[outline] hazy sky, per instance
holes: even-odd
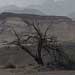
[[[12,4],[16,5],[21,6],[34,5],[35,4],[36,5],[41,4],[45,1],[47,0],[0,0],[0,6],[11,5],[11,4],[14,5]]]
[[[0,7],[2,7],[8,5],[15,5],[20,7],[24,7],[31,6],[33,8],[35,8],[41,10],[46,13],[48,14],[52,14],[55,15],[53,14],[58,15],[66,15],[72,12],[75,12],[75,0],[0,0]]]

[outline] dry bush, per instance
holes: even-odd
[[[16,65],[10,63],[10,64],[5,65],[4,69],[15,69],[16,67]]]

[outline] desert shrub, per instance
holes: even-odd
[[[5,67],[3,68],[8,69],[15,69],[16,67],[16,65],[10,63],[10,64],[5,65]]]

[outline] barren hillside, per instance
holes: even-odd
[[[48,25],[50,26],[49,35],[52,36],[56,36],[59,40],[64,42],[68,42],[65,46],[65,50],[67,50],[67,48],[71,46],[72,48],[71,47],[69,51],[68,49],[68,53],[72,56],[72,54],[74,59],[74,55],[73,52],[75,48],[74,46],[74,42],[72,45],[72,43],[70,43],[75,41],[75,34],[74,36],[75,30],[75,24],[74,26],[75,22],[73,21],[72,20],[72,19],[65,16],[46,16],[32,15],[22,14],[8,13],[9,12],[0,14],[0,48],[1,46],[0,50],[0,54],[1,58],[0,56],[1,59],[0,64],[4,64],[11,63],[11,62],[17,64],[23,64],[28,63],[28,64],[32,63],[29,61],[32,61],[32,58],[25,53],[25,56],[23,51],[22,53],[22,51],[18,49],[13,47],[9,48],[7,45],[7,48],[5,44],[12,41],[16,38],[13,33],[12,31],[12,27],[14,27],[14,28],[17,32],[18,33],[24,34],[26,32],[28,33],[33,31],[32,27],[31,29],[31,25],[33,22],[34,21],[35,21],[35,25],[39,22],[40,27],[42,32],[46,29]],[[24,22],[28,21],[30,24],[30,25],[26,25],[28,24]],[[73,51],[70,50],[72,49]],[[73,48],[72,46],[73,45]]]

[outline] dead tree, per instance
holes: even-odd
[[[42,58],[42,50],[43,50],[47,51],[50,56],[52,55],[54,59],[54,63],[58,64],[57,63],[59,64],[62,63],[65,58],[67,58],[69,62],[69,58],[68,57],[62,49],[61,49],[59,44],[56,38],[52,37],[53,36],[48,37],[48,34],[47,34],[50,28],[50,25],[47,26],[49,27],[45,28],[47,29],[42,32],[40,27],[40,23],[35,20],[34,19],[33,23],[29,23],[28,21],[24,20],[24,22],[28,25],[29,25],[33,28],[34,32],[35,33],[31,33],[31,35],[27,34],[29,35],[24,35],[24,37],[28,36],[27,37],[26,39],[22,39],[13,27],[12,29],[13,31],[17,39],[17,40],[13,42],[14,44],[18,46],[23,50],[29,54],[34,60],[35,62],[36,60],[36,63],[43,66],[44,64],[44,60]],[[32,43],[35,44],[36,44],[37,50],[36,48],[36,53],[35,54],[31,52],[31,49],[26,46],[25,43],[29,41],[30,39],[34,39],[30,41],[34,42]],[[63,61],[60,61],[61,60]]]

